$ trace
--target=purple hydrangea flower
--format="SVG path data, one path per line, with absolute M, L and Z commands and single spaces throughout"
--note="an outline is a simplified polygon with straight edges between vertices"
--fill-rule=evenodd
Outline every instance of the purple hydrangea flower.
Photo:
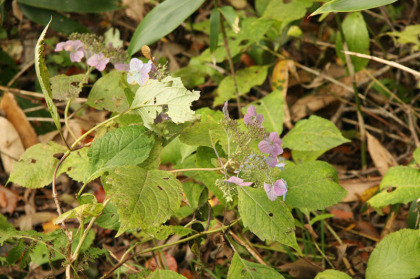
M 102 71 L 104 70 L 107 64 L 110 60 L 108 57 L 107 59 L 101 51 L 100 53 L 96 54 L 95 54 L 88 59 L 87 62 L 88 65 L 96 68 L 97 70 Z
M 272 168 L 276 167 L 277 161 L 277 157 L 273 156 L 267 156 L 265 160 L 268 166 Z
M 233 176 L 231 177 L 227 180 L 222 181 L 222 182 L 227 183 L 235 184 L 241 186 L 249 186 L 253 184 L 253 182 L 244 182 L 242 181 L 244 180 L 237 177 Z
M 248 107 L 247 112 L 244 117 L 244 122 L 245 124 L 250 125 L 255 124 L 256 126 L 261 128 L 261 125 L 264 120 L 264 118 L 262 114 L 257 114 L 256 111 L 255 107 L 251 105 L 251 106 Z
M 270 133 L 269 137 L 261 141 L 258 145 L 259 148 L 261 152 L 269 154 L 270 156 L 275 157 L 283 153 L 283 150 L 281 146 L 282 142 L 282 140 L 281 140 L 276 132 L 271 132 L 273 133 Z
M 129 64 L 121 63 L 115 63 L 114 66 L 117 71 L 123 71 L 128 72 L 130 68 L 129 69 Z
M 151 71 L 152 65 L 152 61 L 150 61 L 146 64 L 144 63 L 140 60 L 136 58 L 132 58 L 130 62 L 130 69 L 127 76 L 127 82 L 130 84 L 136 84 L 136 83 L 142 86 L 146 84 L 149 79 L 149 72 Z
M 69 40 L 65 42 L 61 42 L 56 45 L 55 51 L 58 52 L 63 50 L 71 52 L 70 53 L 70 60 L 73 62 L 80 62 L 83 57 L 85 56 L 85 51 L 84 53 L 85 48 L 84 44 L 79 40 Z
M 264 183 L 264 188 L 267 194 L 268 198 L 272 201 L 276 200 L 278 196 L 283 196 L 283 201 L 284 201 L 286 196 L 287 190 L 287 183 L 282 179 L 278 179 L 273 185 L 266 183 Z

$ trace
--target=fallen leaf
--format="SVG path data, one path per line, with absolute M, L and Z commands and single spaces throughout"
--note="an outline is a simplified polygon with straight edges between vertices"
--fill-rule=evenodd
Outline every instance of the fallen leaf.
M 366 235 L 368 235 L 379 240 L 380 236 L 377 230 L 372 223 L 363 221 L 358 221 L 357 224 L 357 228 L 356 226 L 357 231 Z
M 54 222 L 53 222 L 55 218 L 50 219 L 48 222 L 42 224 L 42 226 L 44 233 L 47 233 L 55 231 L 56 229 L 60 229 L 60 225 L 54 224 Z
M 5 187 L 2 185 L 0 185 L 0 201 L 1 213 L 6 213 L 6 212 L 11 214 L 15 211 L 19 198 L 19 196 L 17 192 Z
M 122 2 L 123 6 L 127 7 L 125 11 L 126 11 L 126 15 L 137 22 L 139 22 L 143 19 L 145 11 L 144 7 L 145 5 L 145 1 L 143 0 L 123 0 Z
M 364 202 L 370 198 L 376 191 L 382 179 L 381 177 L 367 177 L 369 178 L 360 179 L 340 180 L 340 184 L 347 192 L 346 197 L 341 202 L 351 202 L 360 201 Z
M 311 279 L 315 278 L 316 274 L 322 271 L 322 269 L 314 264 L 310 264 L 310 263 L 306 261 L 310 261 L 308 260 L 299 259 L 295 262 L 289 263 L 287 263 L 278 267 L 281 271 L 287 272 L 292 276 L 297 279 Z
M 175 258 L 172 256 L 166 253 L 164 253 L 166 262 L 169 269 L 175 272 L 178 272 L 178 266 Z M 149 269 L 154 270 L 159 266 L 157 265 L 154 257 L 152 257 L 146 262 L 145 267 Z M 156 258 L 160 257 L 158 256 L 160 255 L 156 254 Z M 162 268 L 161 266 L 160 268 Z M 158 260 L 159 262 L 159 259 Z M 159 264 L 160 266 L 160 263 Z
M 367 147 L 370 155 L 375 165 L 378 169 L 382 176 L 384 176 L 387 171 L 388 171 L 389 167 L 395 166 L 399 165 L 398 164 L 396 160 L 382 144 L 373 136 L 370 133 L 366 132 L 367 138 Z
M 3 117 L 0 117 L 0 134 L 2 135 L 0 138 L 0 153 L 1 159 L 3 163 L 4 171 L 9 174 L 12 170 L 13 163 L 19 159 L 24 152 L 24 148 L 17 132 L 13 125 L 9 121 Z

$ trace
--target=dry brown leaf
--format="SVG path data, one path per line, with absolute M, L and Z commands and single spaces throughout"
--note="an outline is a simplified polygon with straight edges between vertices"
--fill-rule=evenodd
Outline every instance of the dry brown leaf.
M 14 162 L 18 160 L 24 152 L 24 148 L 22 144 L 21 140 L 16 130 L 12 124 L 8 120 L 3 117 L 0 117 L 0 134 L 2 135 L 0 138 L 0 153 L 1 159 L 3 163 L 4 171 L 9 174 L 11 172 Z
M 12 5 L 13 15 L 20 21 L 24 20 L 23 19 L 23 15 L 20 9 L 17 1 L 15 0 L 13 0 Z
M 377 230 L 372 223 L 363 221 L 358 221 L 357 224 L 357 228 L 356 226 L 357 231 L 366 235 L 368 235 L 379 240 L 380 236 Z
M 165 254 L 165 258 L 167 265 L 169 269 L 175 272 L 178 272 L 178 266 L 175 258 L 172 256 L 166 253 Z M 154 257 L 152 257 L 146 262 L 145 267 L 151 269 L 151 270 L 155 270 L 158 266 L 157 265 Z M 159 256 L 160 255 L 156 255 L 157 259 Z M 160 268 L 162 268 L 161 266 Z M 160 266 L 160 263 L 159 264 Z
M 2 185 L 0 185 L 0 200 L 1 213 L 5 213 L 7 212 L 11 214 L 15 211 L 19 198 L 19 196 L 17 192 L 5 187 Z
M 138 22 L 139 22 L 143 19 L 145 10 L 144 8 L 145 0 L 123 0 L 122 2 L 123 6 L 126 6 L 126 15 L 130 18 Z
M 367 145 L 369 153 L 375 165 L 378 169 L 382 176 L 384 176 L 387 171 L 388 171 L 389 167 L 395 166 L 399 165 L 398 164 L 396 160 L 382 144 L 373 136 L 367 132 L 366 131 L 367 137 Z
M 35 131 L 27 119 L 24 113 L 17 103 L 13 95 L 5 92 L 2 99 L 1 98 L 0 107 L 5 113 L 6 118 L 10 121 L 17 131 L 24 147 L 24 148 L 28 148 L 33 145 L 39 143 L 38 138 Z
M 57 213 L 49 212 L 34 212 L 36 213 L 28 214 L 24 215 L 15 221 L 15 226 L 20 228 L 20 230 L 28 230 L 33 229 L 34 226 L 42 224 L 47 222 L 57 217 Z
M 360 179 L 356 179 L 346 180 L 340 181 L 340 185 L 347 191 L 347 196 L 340 202 L 353 202 L 361 200 L 363 202 L 370 198 L 371 195 L 373 195 L 382 179 L 381 177 L 369 177 L 371 178 Z M 374 191 L 373 194 L 369 192 Z
M 298 259 L 296 262 L 288 263 L 285 264 L 278 267 L 281 271 L 287 272 L 292 276 L 297 279 L 311 279 L 315 278 L 316 274 L 322 271 L 322 269 L 314 264 L 312 264 L 302 259 Z

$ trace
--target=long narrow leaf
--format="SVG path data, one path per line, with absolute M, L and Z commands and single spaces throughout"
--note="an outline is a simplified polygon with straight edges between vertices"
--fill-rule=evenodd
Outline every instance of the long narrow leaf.
M 325 4 L 321 7 L 311 14 L 311 16 L 331 12 L 350 12 L 359 11 L 363 10 L 370 9 L 386 5 L 396 2 L 398 0 L 368 0 L 370 1 L 362 0 L 334 0 Z
M 17 2 L 20 4 L 25 4 L 33 7 L 66 12 L 96 13 L 114 10 L 120 8 L 117 0 L 73 0 L 69 1 L 57 0 L 18 0 Z

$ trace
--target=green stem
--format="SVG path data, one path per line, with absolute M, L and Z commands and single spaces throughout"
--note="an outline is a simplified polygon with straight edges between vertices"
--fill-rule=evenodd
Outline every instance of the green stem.
M 69 121 L 68 115 L 69 109 L 72 101 L 73 100 L 69 99 L 66 105 L 64 113 L 64 119 L 66 127 L 70 134 L 73 138 L 75 140 L 77 140 L 77 138 L 71 128 L 68 121 Z

